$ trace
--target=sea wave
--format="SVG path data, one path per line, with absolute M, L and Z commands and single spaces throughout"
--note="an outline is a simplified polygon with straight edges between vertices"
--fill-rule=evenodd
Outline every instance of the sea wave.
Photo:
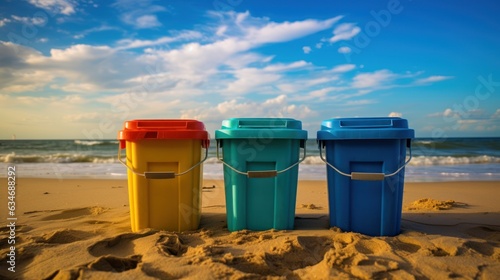
M 12 152 L 12 153 L 0 155 L 0 162 L 9 163 L 114 163 L 118 162 L 116 155 L 87 155 L 76 153 L 37 154 L 21 155 Z M 486 164 L 495 164 L 500 163 L 500 157 L 485 155 L 478 156 L 423 156 L 414 156 L 408 165 L 413 166 L 423 166 L 446 165 Z M 304 165 L 323 165 L 325 164 L 319 156 L 307 156 L 301 164 Z M 205 164 L 220 164 L 220 161 L 216 157 L 210 156 L 205 162 Z
M 481 155 L 479 156 L 458 157 L 448 156 L 414 156 L 409 164 L 414 166 L 435 165 L 453 165 L 476 164 L 500 163 L 500 157 L 491 156 L 485 155 Z
M 11 163 L 112 163 L 117 162 L 116 157 L 97 156 L 93 156 L 78 154 L 71 154 L 63 153 L 43 155 L 18 155 L 14 153 L 4 155 L 0 155 L 0 162 Z
M 108 140 L 103 141 L 87 140 L 74 140 L 74 144 L 79 145 L 89 146 L 100 145 L 116 145 L 120 142 L 116 141 L 112 141 Z
M 417 139 L 412 141 L 412 146 L 415 151 L 421 149 L 425 151 L 433 150 L 435 151 L 466 150 L 470 150 L 485 149 L 499 151 L 500 149 L 500 144 L 497 138 L 454 138 L 450 139 L 443 139 L 440 141 L 433 139 Z

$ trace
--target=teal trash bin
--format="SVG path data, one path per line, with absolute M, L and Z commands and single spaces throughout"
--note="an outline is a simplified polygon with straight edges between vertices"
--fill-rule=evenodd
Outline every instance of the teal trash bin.
M 224 177 L 228 231 L 235 231 L 244 229 L 255 230 L 280 229 L 278 230 L 293 229 L 295 214 L 298 173 L 298 165 L 305 157 L 305 142 L 307 138 L 307 131 L 302 130 L 302 123 L 297 120 L 286 118 L 235 118 L 222 121 L 221 129 L 215 132 L 215 137 L 217 141 L 217 158 L 224 163 Z M 302 147 L 303 155 L 299 155 Z M 222 149 L 222 155 L 218 152 Z
M 414 137 L 414 130 L 408 128 L 408 123 L 405 119 L 389 117 L 381 118 L 343 118 L 326 120 L 322 122 L 321 130 L 317 132 L 317 139 L 320 146 L 320 155 L 327 165 L 327 178 L 330 220 L 330 226 L 335 226 L 345 231 L 352 231 L 374 236 L 393 236 L 399 234 L 401 220 L 405 165 L 411 160 L 411 141 Z M 325 148 L 326 160 L 322 155 Z M 407 150 L 409 150 L 409 156 L 407 160 Z

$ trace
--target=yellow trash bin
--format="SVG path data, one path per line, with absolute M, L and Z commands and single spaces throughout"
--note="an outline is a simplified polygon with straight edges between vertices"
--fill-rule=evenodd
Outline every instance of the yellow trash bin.
M 118 158 L 127 168 L 131 226 L 133 232 L 148 228 L 178 232 L 197 229 L 201 218 L 201 204 L 202 164 L 208 156 L 209 136 L 203 123 L 195 120 L 134 120 L 125 122 L 124 127 L 118 134 L 119 145 Z M 126 162 L 121 157 L 121 150 L 126 148 Z M 202 159 L 202 147 L 206 151 Z

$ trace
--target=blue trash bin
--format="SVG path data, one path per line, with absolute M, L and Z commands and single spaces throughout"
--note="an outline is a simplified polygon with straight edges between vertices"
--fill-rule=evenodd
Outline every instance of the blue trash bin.
M 321 130 L 316 133 L 321 157 L 327 165 L 327 177 L 330 220 L 330 226 L 335 226 L 345 231 L 351 231 L 373 236 L 393 236 L 399 234 L 401 218 L 404 181 L 404 170 L 406 165 L 411 159 L 411 141 L 414 137 L 414 130 L 408 128 L 408 121 L 402 118 L 386 117 L 379 118 L 342 118 L 326 120 L 322 122 Z M 322 155 L 325 148 L 326 160 Z M 409 159 L 405 158 L 409 149 Z
M 297 120 L 285 118 L 234 118 L 223 121 L 221 129 L 215 132 L 215 137 L 217 141 L 217 158 L 224 163 L 224 174 L 227 222 L 229 232 L 245 229 L 254 230 L 281 229 L 293 229 L 295 215 L 298 174 L 298 165 L 305 157 L 305 142 L 307 138 L 307 131 L 303 130 L 301 122 Z M 304 155 L 299 158 L 301 147 Z M 222 158 L 219 153 L 219 146 L 222 150 Z

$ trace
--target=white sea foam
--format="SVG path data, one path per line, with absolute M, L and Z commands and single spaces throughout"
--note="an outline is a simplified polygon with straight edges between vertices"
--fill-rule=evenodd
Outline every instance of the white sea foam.
M 410 165 L 416 166 L 435 165 L 452 165 L 475 164 L 498 163 L 500 163 L 500 157 L 491 156 L 483 155 L 478 156 L 457 157 L 447 156 L 417 156 L 412 158 Z
M 90 146 L 108 144 L 112 145 L 116 145 L 120 142 L 119 141 L 115 141 L 107 140 L 103 141 L 87 140 L 74 140 L 74 143 L 78 145 Z
M 74 153 L 37 154 L 19 155 L 13 152 L 5 155 L 0 155 L 0 162 L 9 163 L 110 163 L 117 162 L 116 156 L 93 156 Z

